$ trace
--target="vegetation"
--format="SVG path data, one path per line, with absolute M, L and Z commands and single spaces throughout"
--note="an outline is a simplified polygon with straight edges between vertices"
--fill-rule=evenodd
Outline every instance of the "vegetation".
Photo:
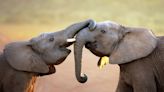
M 0 0 L 0 34 L 2 34 L 8 36 L 12 39 L 16 39 L 20 40 L 24 38 L 29 38 L 41 32 L 58 30 L 64 28 L 72 23 L 79 21 L 80 21 L 91 18 L 91 19 L 95 19 L 97 21 L 104 21 L 108 20 L 115 21 L 121 24 L 131 26 L 141 26 L 146 27 L 152 29 L 155 34 L 159 35 L 163 35 L 164 33 L 164 10 L 163 6 L 164 0 Z

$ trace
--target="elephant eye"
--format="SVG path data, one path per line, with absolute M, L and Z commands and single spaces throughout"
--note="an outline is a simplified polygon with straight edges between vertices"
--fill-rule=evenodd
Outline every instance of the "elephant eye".
M 54 38 L 49 38 L 49 42 L 55 41 L 54 40 Z
M 101 30 L 101 33 L 106 33 L 106 31 L 105 30 Z

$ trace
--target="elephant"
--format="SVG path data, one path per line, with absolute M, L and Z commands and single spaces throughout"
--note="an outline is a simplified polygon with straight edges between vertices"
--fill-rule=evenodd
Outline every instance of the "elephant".
M 77 35 L 76 37 L 76 41 L 74 44 L 75 66 L 75 72 L 76 78 L 80 83 L 84 83 L 88 80 L 86 79 L 88 78 L 86 74 L 81 75 L 81 70 L 82 64 L 81 66 L 82 56 L 82 49 L 84 45 L 90 51 L 95 55 L 101 58 L 105 56 L 105 57 L 109 57 L 109 63 L 112 64 L 116 64 L 119 66 L 120 70 L 119 77 L 119 81 L 117 87 L 116 92 L 164 92 L 164 40 L 164 36 L 155 36 L 153 32 L 149 29 L 142 27 L 133 27 L 122 25 L 118 23 L 110 21 L 104 21 L 102 22 L 98 22 L 96 25 L 95 29 L 91 31 L 87 28 L 82 29 Z M 98 65 L 100 62 L 99 60 Z
M 3 51 L 4 52 L 0 54 L 0 92 L 32 92 L 34 91 L 34 87 L 35 81 L 37 77 L 47 75 L 54 74 L 56 71 L 54 65 L 58 65 L 62 63 L 70 53 L 72 51 L 66 48 L 71 45 L 76 40 L 72 38 L 82 29 L 87 27 L 92 30 L 95 26 L 96 24 L 93 20 L 89 19 L 81 22 L 75 23 L 69 26 L 65 29 L 61 30 L 57 32 L 43 33 L 38 36 L 26 41 L 12 42 L 6 45 Z

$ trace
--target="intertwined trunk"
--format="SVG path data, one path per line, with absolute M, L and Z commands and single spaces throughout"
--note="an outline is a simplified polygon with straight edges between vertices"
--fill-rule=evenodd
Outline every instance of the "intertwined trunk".
M 93 32 L 91 32 L 89 28 L 86 28 L 82 30 L 77 34 L 76 38 L 76 42 L 74 44 L 74 48 L 75 62 L 75 71 L 76 79 L 81 83 L 85 83 L 87 80 L 87 76 L 84 74 L 82 77 L 81 75 L 81 71 L 82 63 L 81 65 L 82 58 L 82 54 L 83 46 L 88 42 L 92 42 L 93 40 L 93 35 L 92 37 Z
M 82 63 L 81 65 L 82 55 L 82 50 L 85 43 L 85 41 L 80 39 L 75 40 L 78 41 L 74 44 L 74 48 L 75 62 L 75 72 L 76 78 L 80 83 L 84 83 L 87 81 L 87 77 L 84 73 L 84 76 L 81 76 L 81 71 Z
M 82 22 L 81 22 L 73 24 L 65 29 L 64 32 L 64 33 L 68 38 L 72 38 L 73 37 L 81 30 L 87 27 L 91 28 L 90 29 L 90 30 L 95 28 L 96 23 L 94 23 L 96 22 L 90 19 Z

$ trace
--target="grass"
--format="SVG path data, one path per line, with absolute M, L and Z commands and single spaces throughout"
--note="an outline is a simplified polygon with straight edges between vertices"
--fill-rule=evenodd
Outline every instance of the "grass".
M 164 1 L 162 0 L 108 0 L 0 0 L 0 34 L 4 35 L 12 40 L 17 40 L 28 39 L 42 32 L 58 30 L 64 28 L 69 25 L 75 22 L 84 20 L 89 18 L 94 19 L 97 21 L 103 21 L 110 20 L 115 21 L 121 24 L 131 26 L 141 26 L 146 27 L 152 29 L 155 34 L 158 35 L 164 35 L 164 10 L 163 5 Z

